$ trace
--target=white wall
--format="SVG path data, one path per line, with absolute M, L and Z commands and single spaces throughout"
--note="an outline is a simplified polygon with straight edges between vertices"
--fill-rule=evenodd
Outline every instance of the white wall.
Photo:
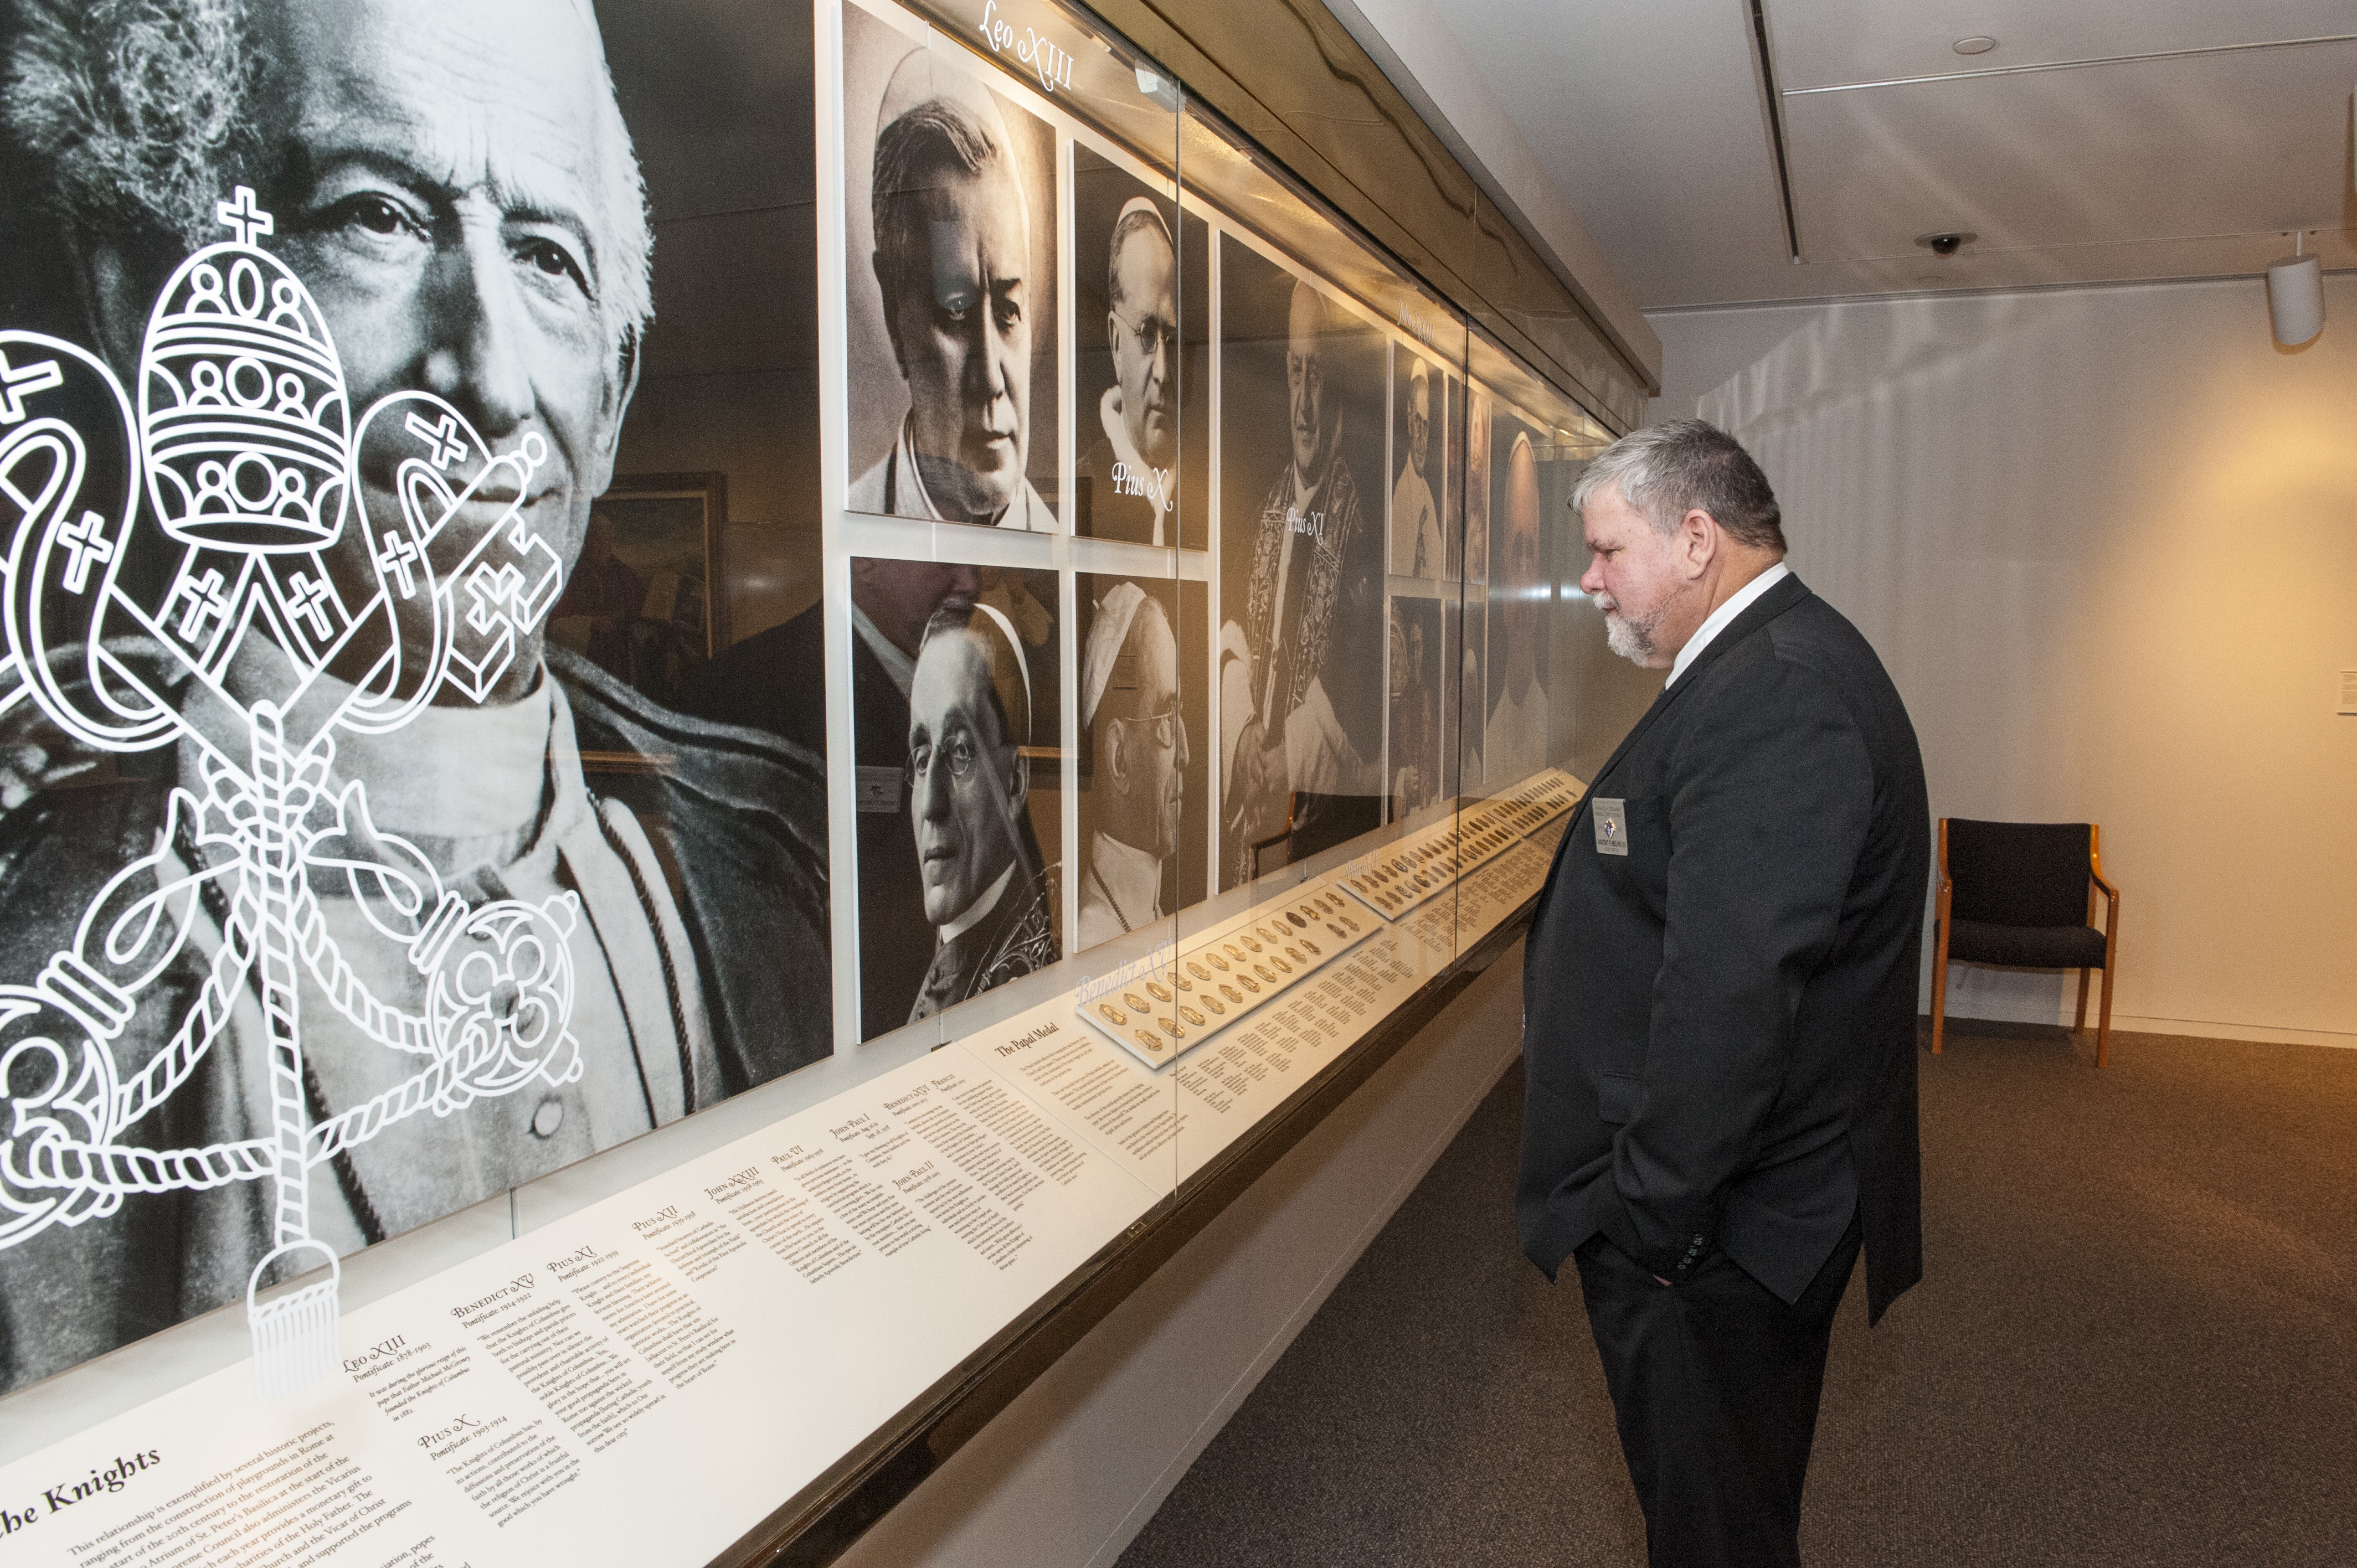
M 2125 891 L 2115 1026 L 2357 1045 L 2357 717 L 2335 717 L 2336 671 L 2357 668 L 2357 275 L 2328 277 L 2326 332 L 2300 352 L 2275 349 L 2258 280 L 1657 314 L 1666 382 L 1654 418 L 1695 413 L 1735 432 L 1762 462 L 1781 499 L 1796 572 L 1860 626 L 1889 666 L 1921 735 L 1935 815 L 2099 822 L 2107 873 Z M 2050 1022 L 2074 993 L 2076 978 L 1958 968 L 1951 972 L 1952 1012 Z

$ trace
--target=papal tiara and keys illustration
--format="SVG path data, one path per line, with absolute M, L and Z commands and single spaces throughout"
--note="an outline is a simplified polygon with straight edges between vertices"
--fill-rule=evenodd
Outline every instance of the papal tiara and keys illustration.
M 335 734 L 398 731 L 443 692 L 480 703 L 559 595 L 565 564 L 521 510 L 547 446 L 537 434 L 496 456 L 457 408 L 425 392 L 393 393 L 352 422 L 341 366 L 322 315 L 300 279 L 257 243 L 273 224 L 242 186 L 216 212 L 236 238 L 200 248 L 174 273 L 151 311 L 137 373 L 137 409 L 106 364 L 76 345 L 35 333 L 0 330 L 0 527 L 7 545 L 0 714 L 28 701 L 80 744 L 117 753 L 180 746 L 201 789 L 173 788 L 156 851 L 115 872 L 38 975 L 0 977 L 0 1249 L 114 1215 L 127 1197 L 255 1180 L 274 1183 L 272 1247 L 253 1261 L 247 1296 L 259 1389 L 291 1393 L 335 1368 L 338 1261 L 309 1229 L 307 1173 L 399 1121 L 580 1076 L 569 946 L 577 900 L 466 902 L 414 846 L 373 828 L 363 785 L 334 783 Z M 246 986 L 259 998 L 271 1112 L 266 1135 L 191 1148 L 145 1147 L 123 1140 L 232 1034 L 232 1004 Z M 298 972 L 338 1015 L 416 1069 L 394 1089 L 320 1120 L 307 1111 Z M 201 898 L 222 915 L 219 950 L 166 1046 L 142 1063 L 114 1054 L 139 1002 L 188 944 Z M 372 996 L 328 932 L 314 882 L 347 888 L 371 929 L 425 978 L 425 1010 L 408 1014 Z M 367 506 L 362 476 L 390 477 L 392 505 Z M 264 1298 L 265 1289 L 323 1267 L 327 1277 Z M 190 723 L 192 705 L 233 720 Z

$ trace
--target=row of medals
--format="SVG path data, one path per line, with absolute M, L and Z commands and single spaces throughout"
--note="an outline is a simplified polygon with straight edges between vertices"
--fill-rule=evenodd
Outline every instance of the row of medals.
M 1319 891 L 1308 901 L 1228 940 L 1210 944 L 1178 960 L 1167 972 L 1168 981 L 1146 980 L 1139 990 L 1125 991 L 1119 1000 L 1128 1010 L 1108 999 L 1095 1004 L 1099 1015 L 1115 1029 L 1126 1027 L 1146 1050 L 1157 1054 L 1189 1037 L 1189 1030 L 1220 1027 L 1204 1016 L 1222 1017 L 1231 1007 L 1248 1008 L 1251 997 L 1280 988 L 1297 970 L 1323 956 L 1323 950 L 1308 933 L 1313 923 L 1321 924 L 1338 942 L 1347 944 L 1362 930 L 1340 894 Z M 1131 1025 L 1131 1015 L 1147 1017 L 1169 1040 L 1159 1039 L 1146 1026 Z M 1157 1014 L 1154 1003 L 1171 1011 Z
M 1420 897 L 1454 879 L 1420 869 L 1424 863 L 1458 850 L 1462 832 L 1463 863 L 1457 867 L 1458 875 L 1485 861 L 1546 820 L 1546 811 L 1535 803 L 1525 802 L 1496 807 L 1466 821 L 1461 829 L 1455 829 L 1413 850 L 1412 856 L 1400 856 L 1351 878 L 1348 885 L 1381 910 L 1400 913 Z M 1502 817 L 1505 826 L 1493 825 Z

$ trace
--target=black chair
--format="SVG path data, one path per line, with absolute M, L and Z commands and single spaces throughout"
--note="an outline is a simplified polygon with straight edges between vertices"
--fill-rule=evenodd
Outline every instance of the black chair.
M 1932 1013 L 1932 1052 L 1942 1052 L 1947 968 L 1951 961 L 2032 968 L 2081 969 L 2075 1030 L 2084 1029 L 2092 971 L 2104 972 L 2096 1066 L 2107 1065 L 2120 894 L 2101 874 L 2099 825 L 2085 823 L 2018 823 L 1941 818 Z M 2104 929 L 2093 927 L 2095 894 L 2100 889 L 2109 907 Z

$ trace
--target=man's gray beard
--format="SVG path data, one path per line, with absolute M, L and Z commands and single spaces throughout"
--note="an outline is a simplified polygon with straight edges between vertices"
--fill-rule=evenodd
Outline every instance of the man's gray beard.
M 1609 648 L 1610 651 L 1645 668 L 1657 652 L 1652 635 L 1666 610 L 1666 602 L 1641 620 L 1622 616 L 1615 609 L 1607 607 L 1608 595 L 1599 592 L 1590 596 L 1591 599 L 1606 615 Z

